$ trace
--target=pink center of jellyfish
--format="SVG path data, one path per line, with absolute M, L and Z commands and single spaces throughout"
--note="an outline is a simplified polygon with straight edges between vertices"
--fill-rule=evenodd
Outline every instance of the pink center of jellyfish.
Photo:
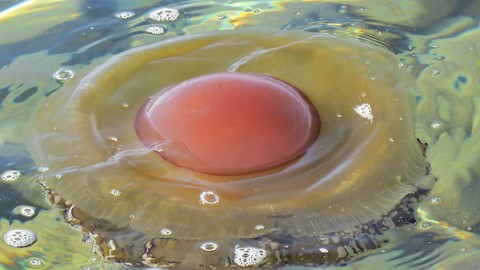
M 302 155 L 318 136 L 320 128 L 320 119 L 316 110 L 307 98 L 291 85 L 266 75 L 238 73 L 218 73 L 193 78 L 163 90 L 146 102 L 137 115 L 135 126 L 138 135 L 144 145 L 157 151 L 163 158 L 180 167 L 203 173 L 222 175 L 232 175 L 252 173 L 277 167 Z

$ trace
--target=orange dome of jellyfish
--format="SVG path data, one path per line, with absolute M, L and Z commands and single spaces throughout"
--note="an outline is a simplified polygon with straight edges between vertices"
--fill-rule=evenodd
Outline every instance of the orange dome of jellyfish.
M 382 245 L 379 235 L 382 231 L 413 219 L 412 209 L 427 189 L 419 184 L 429 172 L 423 146 L 415 138 L 409 91 L 412 86 L 410 76 L 399 69 L 395 57 L 386 50 L 356 41 L 327 35 L 293 31 L 272 32 L 245 30 L 234 30 L 190 35 L 126 51 L 93 68 L 82 78 L 75 77 L 40 105 L 30 123 L 34 135 L 28 146 L 37 165 L 50 168 L 39 177 L 53 205 L 65 210 L 67 221 L 87 232 L 96 241 L 96 251 L 106 257 L 133 264 L 182 268 L 209 267 L 250 267 L 298 264 L 318 265 L 345 262 L 358 253 Z

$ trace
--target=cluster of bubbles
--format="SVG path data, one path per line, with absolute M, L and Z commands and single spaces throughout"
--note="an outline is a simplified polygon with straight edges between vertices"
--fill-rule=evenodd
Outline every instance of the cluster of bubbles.
M 158 8 L 148 12 L 147 18 L 151 21 L 158 22 L 169 22 L 176 21 L 180 17 L 180 13 L 178 10 L 170 8 Z M 145 28 L 144 31 L 147 33 L 154 35 L 162 35 L 167 32 L 167 28 L 162 25 L 153 25 Z M 123 11 L 115 13 L 114 17 L 118 19 L 125 20 L 131 19 L 137 15 L 134 11 L 130 11 L 126 10 L 128 11 Z
M 354 111 L 363 118 L 368 119 L 371 123 L 373 120 L 373 115 L 371 106 L 367 103 L 363 103 L 354 107 Z
M 24 229 L 14 229 L 7 231 L 3 236 L 5 243 L 13 247 L 17 247 L 19 248 L 23 247 L 27 247 L 35 243 L 37 239 L 36 235 L 32 231 Z
M 124 20 L 129 19 L 135 16 L 136 14 L 135 12 L 131 11 L 120 11 L 122 12 L 118 12 L 113 16 L 118 19 L 122 19 Z
M 161 22 L 170 21 L 174 21 L 178 19 L 180 15 L 179 11 L 175 9 L 169 8 L 160 8 L 154 10 L 150 12 L 148 16 L 150 20 Z
M 166 33 L 166 28 L 164 26 L 154 25 L 155 26 L 150 26 L 145 29 L 145 32 L 155 35 L 162 35 Z
M 3 234 L 3 239 L 6 244 L 10 246 L 20 248 L 27 247 L 35 243 L 37 239 L 37 237 L 34 232 L 26 229 L 11 229 Z M 19 205 L 12 211 L 16 214 L 19 214 L 25 217 L 33 217 L 36 213 L 35 207 L 26 205 Z M 10 182 L 15 181 L 21 176 L 21 172 L 17 170 L 8 170 L 3 172 L 0 176 L 1 181 Z M 32 262 L 32 267 L 34 267 L 35 262 Z M 41 261 L 41 262 L 43 266 L 43 261 Z M 27 264 L 30 262 L 28 260 Z
M 254 247 L 240 247 L 236 246 L 234 252 L 234 256 L 233 260 L 235 264 L 241 267 L 249 267 L 256 266 L 262 263 L 265 258 L 267 254 L 266 250 Z
M 8 182 L 14 181 L 18 179 L 21 175 L 20 171 L 14 170 L 8 170 L 4 172 L 0 175 L 1 180 Z

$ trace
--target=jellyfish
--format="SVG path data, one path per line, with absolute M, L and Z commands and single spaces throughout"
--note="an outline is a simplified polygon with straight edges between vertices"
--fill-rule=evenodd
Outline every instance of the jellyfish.
M 106 257 L 132 264 L 182 268 L 206 266 L 238 267 L 279 266 L 287 264 L 317 265 L 346 262 L 361 251 L 382 246 L 381 232 L 404 223 L 414 222 L 414 207 L 430 187 L 424 183 L 430 172 L 424 153 L 426 147 L 415 138 L 410 93 L 412 78 L 398 67 L 395 57 L 386 50 L 356 41 L 328 35 L 293 31 L 233 30 L 190 35 L 128 50 L 91 69 L 83 76 L 76 76 L 41 103 L 29 122 L 33 135 L 27 145 L 37 165 L 46 168 L 38 178 L 53 206 L 63 210 L 68 222 L 86 232 L 95 243 L 97 252 Z

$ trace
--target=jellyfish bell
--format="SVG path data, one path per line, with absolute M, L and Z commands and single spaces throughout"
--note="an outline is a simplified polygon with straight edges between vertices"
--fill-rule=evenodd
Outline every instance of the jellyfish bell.
M 147 147 L 153 147 L 160 155 L 178 166 L 185 167 L 199 172 L 224 175 L 244 174 L 273 168 L 302 155 L 318 135 L 319 127 L 319 117 L 313 105 L 307 100 L 292 86 L 268 76 L 230 72 L 205 75 L 182 82 L 155 96 L 143 106 L 136 118 L 136 132 Z
M 353 40 L 320 34 L 292 31 L 235 30 L 189 35 L 126 51 L 91 69 L 86 76 L 76 76 L 39 106 L 29 124 L 34 134 L 27 145 L 36 163 L 50 169 L 42 173 L 41 180 L 53 205 L 67 210 L 69 221 L 94 235 L 103 255 L 123 261 L 139 262 L 159 266 L 178 263 L 185 265 L 235 265 L 235 254 L 254 253 L 258 255 L 252 262 L 271 265 L 334 262 L 345 261 L 368 244 L 380 232 L 411 218 L 416 203 L 426 188 L 417 184 L 429 171 L 422 147 L 415 138 L 411 102 L 408 92 L 412 78 L 398 67 L 397 60 L 388 51 Z M 237 116 L 242 126 L 233 137 L 210 138 L 214 133 L 202 133 L 202 128 L 235 127 L 240 124 L 226 125 Z M 249 84 L 267 84 L 258 91 L 240 91 L 234 83 L 224 93 L 213 86 L 227 85 L 226 78 Z M 179 120 L 175 119 L 191 100 L 197 112 Z M 231 113 L 238 109 L 243 113 L 222 118 L 217 110 Z M 200 249 L 206 243 L 215 243 L 215 251 Z M 236 142 L 247 145 L 247 153 L 236 149 Z M 227 154 L 231 151 L 241 159 L 238 163 Z M 273 138 L 281 143 L 263 146 Z M 203 108 L 213 109 L 202 118 Z M 215 106 L 204 106 L 205 98 Z M 224 151 L 219 143 L 229 146 Z

